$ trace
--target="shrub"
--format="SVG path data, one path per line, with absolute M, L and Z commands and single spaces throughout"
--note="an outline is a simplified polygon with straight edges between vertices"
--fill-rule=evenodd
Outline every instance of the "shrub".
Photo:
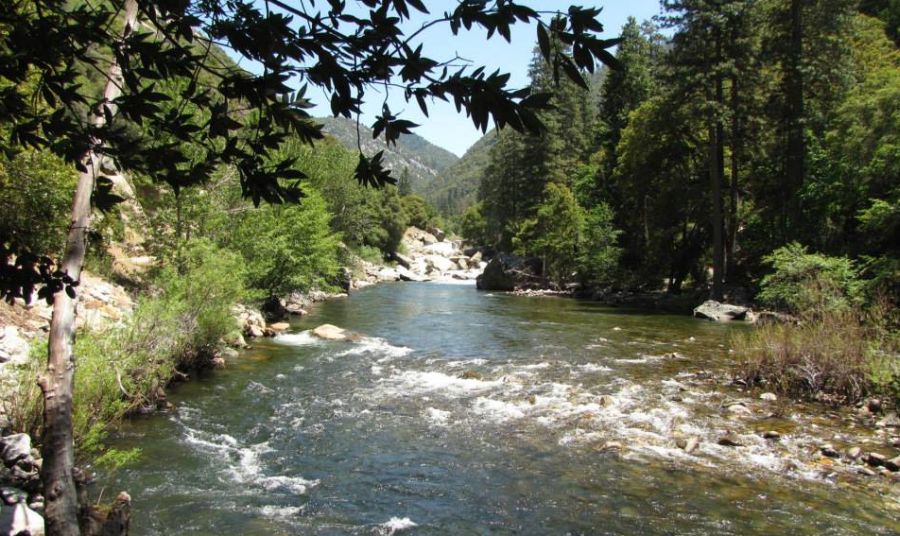
M 167 268 L 160 272 L 155 281 L 155 294 L 139 301 L 131 317 L 123 324 L 100 331 L 78 333 L 75 346 L 77 361 L 73 420 L 76 443 L 80 455 L 92 457 L 103 451 L 102 441 L 108 429 L 129 413 L 153 406 L 162 388 L 175 374 L 176 368 L 204 366 L 220 339 L 239 328 L 229 310 L 243 294 L 242 261 L 238 255 L 218 249 L 205 239 L 185 243 L 179 269 Z M 10 401 L 11 418 L 16 429 L 37 435 L 41 421 L 42 399 L 36 380 L 45 367 L 47 349 L 45 343 L 34 346 L 31 361 L 19 372 L 18 389 Z M 111 462 L 129 457 L 122 453 L 105 456 Z
M 804 398 L 820 398 L 824 395 L 835 397 L 837 401 L 848 403 L 856 402 L 874 390 L 871 376 L 874 353 L 869 339 L 870 332 L 853 312 L 829 312 L 816 321 L 799 324 L 769 324 L 760 326 L 748 333 L 737 334 L 731 342 L 739 361 L 738 376 L 751 384 L 763 384 L 776 391 Z
M 328 288 L 328 282 L 339 270 L 338 256 L 340 243 L 340 237 L 332 232 L 330 226 L 331 215 L 323 198 L 312 186 L 307 185 L 304 190 L 306 195 L 299 204 L 269 205 L 244 211 L 232 233 L 225 239 L 229 247 L 240 252 L 246 263 L 247 286 L 262 292 L 263 297 L 283 295 L 316 287 Z
M 60 158 L 48 152 L 36 151 L 26 151 L 10 159 L 0 156 L 0 236 L 3 241 L 9 240 L 37 254 L 59 254 L 65 242 L 72 197 L 77 177 L 74 169 Z
M 757 297 L 761 303 L 804 316 L 815 317 L 834 311 L 847 311 L 861 304 L 863 287 L 856 265 L 847 257 L 832 257 L 808 253 L 805 247 L 797 243 L 792 243 L 776 250 L 771 254 L 764 257 L 764 261 L 773 267 L 774 272 L 764 277 L 761 282 L 761 290 Z

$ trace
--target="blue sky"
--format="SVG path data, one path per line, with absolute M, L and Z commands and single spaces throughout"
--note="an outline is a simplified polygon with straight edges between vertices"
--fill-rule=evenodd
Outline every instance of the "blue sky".
M 533 26 L 518 25 L 513 29 L 511 44 L 496 35 L 488 41 L 483 30 L 473 28 L 471 32 L 462 31 L 454 37 L 446 25 L 440 25 L 422 34 L 423 51 L 430 57 L 439 61 L 451 59 L 457 55 L 471 61 L 473 65 L 486 65 L 488 72 L 498 69 L 511 74 L 510 84 L 515 88 L 527 85 L 527 69 L 535 42 L 535 30 Z M 401 91 L 394 91 L 387 99 L 392 112 L 421 125 L 413 132 L 461 156 L 482 134 L 463 113 L 458 113 L 452 104 L 437 101 L 429 107 L 430 117 L 425 117 L 415 103 L 405 103 Z M 629 16 L 634 16 L 639 22 L 659 14 L 659 0 L 608 0 L 604 2 L 570 0 L 522 1 L 536 10 L 565 10 L 570 4 L 603 7 L 600 19 L 605 28 L 604 36 L 615 37 Z M 384 93 L 367 93 L 362 122 L 372 124 L 376 113 L 380 111 L 385 98 Z M 330 115 L 328 95 L 313 89 L 308 96 L 319 105 L 312 113 L 318 116 Z M 456 0 L 425 0 L 433 16 L 452 9 L 456 4 Z M 428 16 L 415 16 L 409 23 L 409 28 L 417 29 Z

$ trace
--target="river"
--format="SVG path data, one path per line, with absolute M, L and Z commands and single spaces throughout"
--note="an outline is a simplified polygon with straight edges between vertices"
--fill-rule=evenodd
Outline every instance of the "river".
M 177 410 L 126 422 L 113 443 L 117 448 L 141 447 L 140 461 L 102 479 L 108 491 L 128 490 L 136 502 L 131 534 L 261 535 L 300 534 L 899 534 L 896 489 L 871 489 L 816 463 L 798 463 L 810 449 L 807 427 L 827 437 L 831 430 L 813 417 L 786 415 L 747 392 L 745 401 L 752 415 L 733 415 L 724 408 L 744 396 L 721 380 L 728 363 L 727 341 L 732 330 L 748 328 L 703 322 L 680 316 L 639 314 L 564 298 L 537 298 L 478 292 L 471 285 L 402 283 L 378 285 L 320 305 L 313 314 L 294 323 L 292 333 L 254 344 L 224 370 L 178 387 L 169 395 Z M 319 341 L 305 330 L 328 322 L 366 335 L 358 342 Z M 729 429 L 744 435 L 745 447 L 719 446 L 715 439 Z M 698 437 L 701 445 L 690 455 L 675 445 L 675 437 Z M 761 430 L 783 430 L 782 441 L 762 440 Z

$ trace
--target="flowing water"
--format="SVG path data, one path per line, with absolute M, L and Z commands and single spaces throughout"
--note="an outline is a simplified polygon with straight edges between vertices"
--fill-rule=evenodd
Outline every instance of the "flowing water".
M 723 384 L 730 330 L 747 328 L 714 324 L 677 316 L 637 314 L 562 298 L 530 298 L 478 292 L 468 285 L 404 283 L 380 285 L 325 304 L 293 326 L 293 332 L 255 345 L 219 373 L 178 387 L 171 395 L 176 411 L 128 422 L 114 445 L 120 448 L 139 446 L 144 452 L 138 463 L 101 479 L 113 491 L 126 488 L 136 500 L 132 534 L 270 535 L 303 534 L 899 534 L 897 487 L 865 488 L 854 477 L 810 456 L 810 444 L 838 433 L 827 418 L 799 415 Z M 321 342 L 304 330 L 328 322 L 366 335 L 358 342 Z M 729 429 L 741 435 L 744 447 L 719 446 L 715 440 Z M 689 454 L 676 446 L 676 437 L 699 437 L 700 447 Z M 781 442 L 765 441 L 758 432 L 774 428 L 784 432 Z M 726 409 L 742 396 L 749 411 L 736 414 Z

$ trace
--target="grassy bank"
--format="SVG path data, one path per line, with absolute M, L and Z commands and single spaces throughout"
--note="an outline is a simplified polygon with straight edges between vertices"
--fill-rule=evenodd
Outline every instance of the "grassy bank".
M 731 344 L 739 360 L 737 376 L 751 385 L 757 385 L 798 398 L 821 400 L 841 404 L 854 404 L 869 396 L 880 396 L 900 407 L 900 321 L 896 299 L 884 285 L 884 273 L 873 277 L 850 260 L 807 253 L 804 248 L 794 245 L 779 249 L 767 259 L 775 270 L 763 280 L 759 298 L 762 303 L 794 315 L 796 322 L 761 325 L 752 331 L 736 335 Z
M 127 415 L 152 409 L 165 401 L 165 386 L 181 372 L 206 367 L 223 339 L 239 329 L 230 309 L 244 296 L 244 274 L 239 255 L 219 249 L 205 241 L 192 241 L 182 252 L 178 265 L 164 268 L 154 275 L 148 292 L 139 298 L 134 313 L 121 324 L 98 331 L 78 333 L 75 349 L 77 368 L 74 404 L 74 423 L 77 452 L 83 460 L 118 463 L 134 453 L 107 452 L 103 445 L 103 439 L 109 429 Z M 42 417 L 42 395 L 36 381 L 46 366 L 46 343 L 34 346 L 30 362 L 19 371 L 19 388 L 7 402 L 7 412 L 14 429 L 39 437 Z

